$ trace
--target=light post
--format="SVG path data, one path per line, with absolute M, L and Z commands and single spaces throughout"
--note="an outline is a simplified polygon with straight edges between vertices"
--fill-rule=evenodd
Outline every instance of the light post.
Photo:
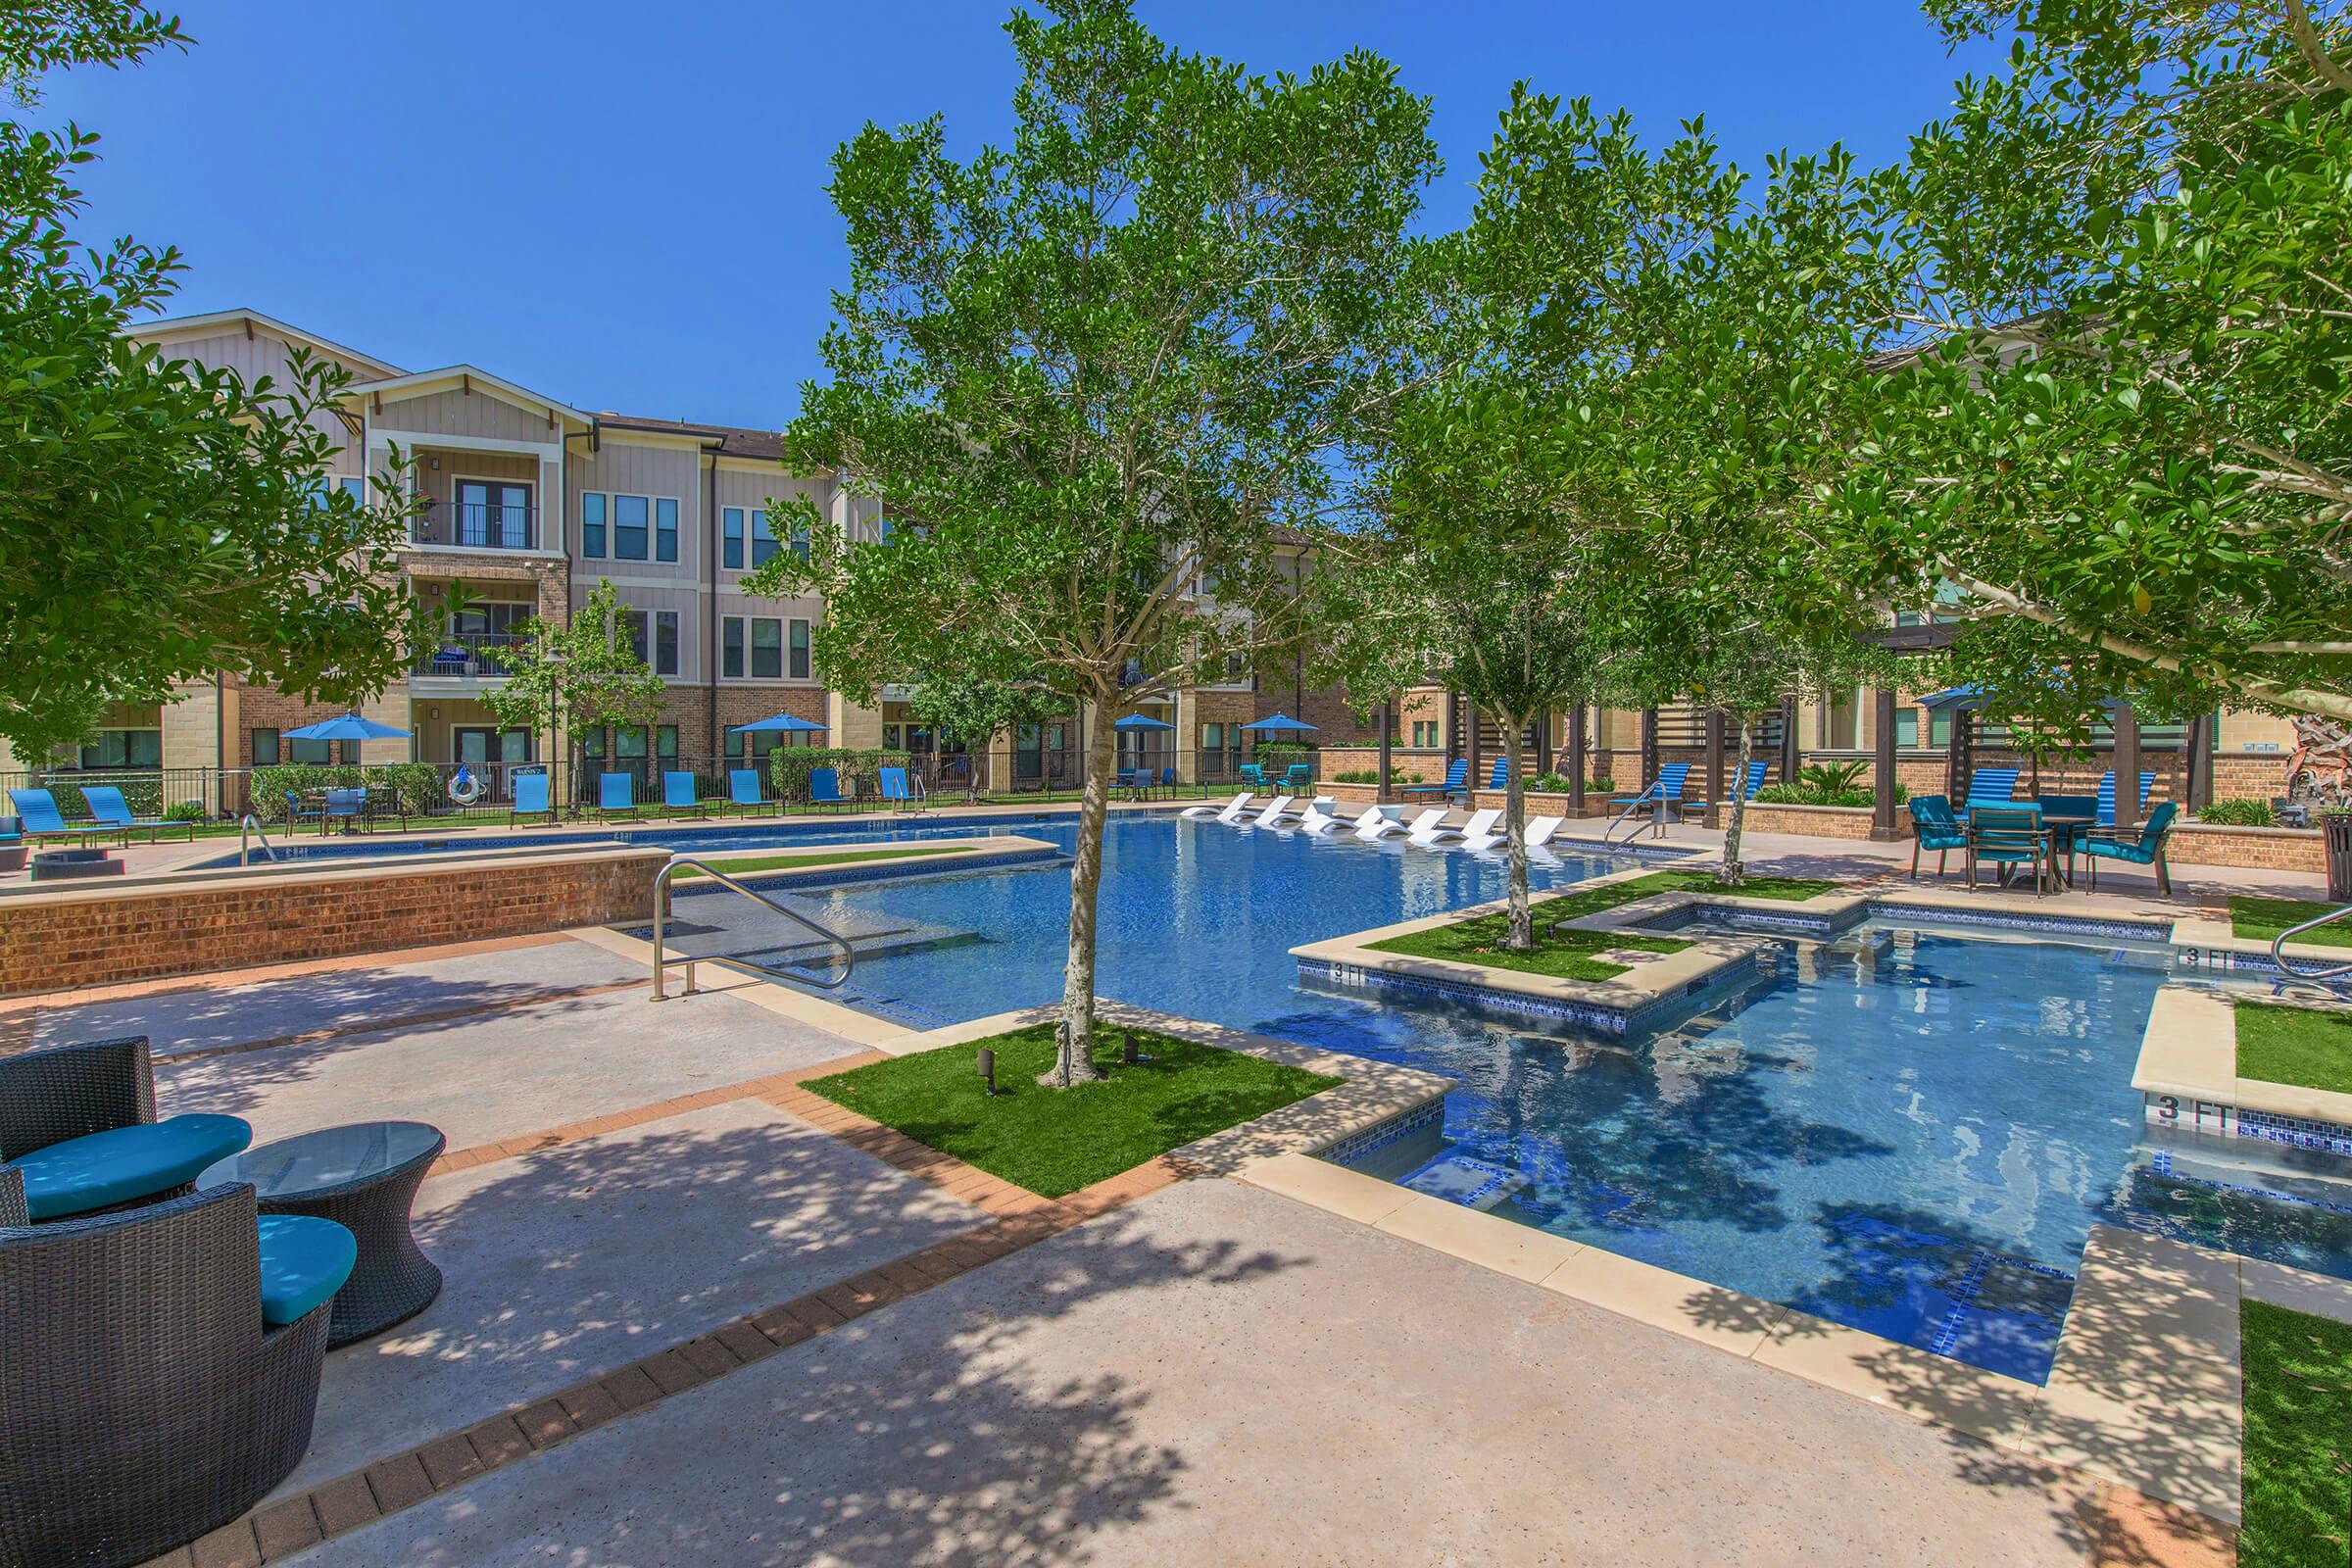
M 557 791 L 556 763 L 563 756 L 560 730 L 562 651 L 550 645 L 542 662 L 549 668 L 550 708 L 549 757 L 548 761 L 551 793 Z M 561 794 L 553 794 L 551 798 L 567 804 L 568 789 Z M 563 783 L 568 786 L 570 770 L 566 767 Z

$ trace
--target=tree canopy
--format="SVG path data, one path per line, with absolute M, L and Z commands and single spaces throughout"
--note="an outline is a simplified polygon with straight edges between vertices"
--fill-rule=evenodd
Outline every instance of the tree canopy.
M 564 626 L 536 616 L 522 625 L 523 640 L 485 651 L 509 675 L 504 682 L 484 687 L 480 698 L 502 726 L 532 730 L 560 714 L 576 743 L 584 730 L 612 725 L 650 725 L 659 719 L 667 688 L 633 640 L 616 587 L 603 579 Z

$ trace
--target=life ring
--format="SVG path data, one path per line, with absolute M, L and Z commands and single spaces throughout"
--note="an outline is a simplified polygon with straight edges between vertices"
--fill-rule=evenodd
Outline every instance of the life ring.
M 460 807 L 472 805 L 481 798 L 484 792 L 484 787 L 481 781 L 471 773 L 469 767 L 462 765 L 456 774 L 452 775 L 446 787 L 449 799 Z

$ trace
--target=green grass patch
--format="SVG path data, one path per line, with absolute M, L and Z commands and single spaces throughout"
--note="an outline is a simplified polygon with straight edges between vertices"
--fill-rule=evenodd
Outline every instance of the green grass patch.
M 2352 1095 L 2352 1013 L 2242 1001 L 2235 1002 L 2236 1072 L 2239 1077 Z
M 1054 1025 L 1043 1024 L 984 1040 L 896 1058 L 808 1082 L 804 1088 L 1045 1198 L 1058 1198 L 1123 1172 L 1194 1140 L 1244 1122 L 1338 1084 L 1339 1079 L 1153 1032 L 1100 1025 L 1094 1057 L 1110 1075 L 1106 1081 L 1054 1090 L 1034 1081 L 1056 1060 Z M 988 1097 L 976 1069 L 976 1049 L 983 1044 L 995 1049 L 998 1095 Z M 1149 1060 L 1122 1066 L 1117 1059 L 1129 1035 Z
M 2241 1302 L 2241 1348 L 2243 1378 L 2243 1521 L 2237 1543 L 2239 1568 L 2340 1568 L 2352 1559 L 2352 1326 L 2251 1299 Z
M 967 847 L 960 845 L 898 845 L 882 848 L 817 850 L 762 855 L 710 858 L 710 864 L 731 874 L 888 859 L 913 858 L 957 853 Z M 705 874 L 698 866 L 680 866 L 673 874 L 673 881 L 686 880 Z
M 2268 942 L 2292 926 L 2334 910 L 2341 906 L 2327 903 L 2236 896 L 2230 901 L 2233 934 L 2239 938 Z M 2352 948 L 2352 918 L 2318 928 L 2294 938 L 2297 943 Z
M 1538 905 L 1534 910 L 1536 947 L 1524 953 L 1499 947 L 1508 923 L 1503 914 L 1481 916 L 1370 944 L 1373 950 L 1503 968 L 1576 981 L 1602 982 L 1626 973 L 1627 966 L 1594 956 L 1610 948 L 1670 955 L 1692 945 L 1685 939 L 1641 934 L 1561 929 L 1563 924 L 1658 894 L 1677 891 L 1720 891 L 1711 872 L 1669 870 L 1570 892 Z M 1831 880 L 1751 876 L 1736 891 L 1742 897 L 1798 901 L 1836 890 L 1840 884 Z

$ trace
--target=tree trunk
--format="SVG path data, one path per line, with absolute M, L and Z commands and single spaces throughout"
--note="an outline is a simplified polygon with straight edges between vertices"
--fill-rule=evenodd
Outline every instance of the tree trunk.
M 1107 1077 L 1092 1057 L 1098 908 L 1105 822 L 1115 762 L 1116 733 L 1109 719 L 1110 704 L 1096 704 L 1096 728 L 1090 740 L 1071 883 L 1064 997 L 1057 1033 L 1058 1055 L 1054 1068 L 1040 1077 L 1040 1083 L 1058 1088 Z
M 1719 885 L 1735 889 L 1742 884 L 1743 870 L 1740 853 L 1746 801 L 1745 784 L 1749 770 L 1752 748 L 1753 725 L 1751 715 L 1741 714 L 1739 718 L 1739 733 L 1736 767 L 1733 774 L 1731 812 L 1726 824 L 1722 865 L 1717 878 Z
M 1529 886 L 1529 866 L 1524 818 L 1524 775 L 1517 741 L 1526 728 L 1519 715 L 1501 715 L 1505 734 L 1506 836 L 1508 869 L 1508 930 L 1504 947 L 1523 952 L 1534 947 Z

